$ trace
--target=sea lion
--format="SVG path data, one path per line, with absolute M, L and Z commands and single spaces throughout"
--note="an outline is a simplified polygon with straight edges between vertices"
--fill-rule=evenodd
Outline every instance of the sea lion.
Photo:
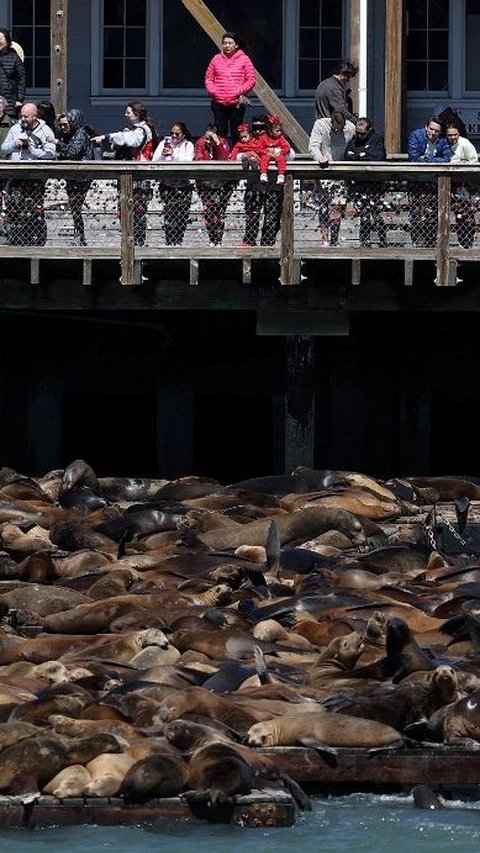
M 220 721 L 236 732 L 242 734 L 246 732 L 254 722 L 269 719 L 272 715 L 267 712 L 257 711 L 253 708 L 245 708 L 220 696 L 199 687 L 190 687 L 176 692 L 163 700 L 158 711 L 154 716 L 153 722 L 169 722 L 173 720 L 194 714 Z
M 479 749 L 480 737 L 480 692 L 476 691 L 456 702 L 441 708 L 432 715 L 423 731 L 418 729 L 412 733 L 410 729 L 406 731 L 422 738 L 447 745 L 456 745 L 468 748 Z
M 303 745 L 309 747 L 341 747 L 358 748 L 397 747 L 403 743 L 400 733 L 391 726 L 358 717 L 322 712 L 318 714 L 313 713 L 281 716 L 254 725 L 247 731 L 247 741 L 250 746 L 263 747 Z
M 90 783 L 92 778 L 87 768 L 79 764 L 75 764 L 64 768 L 51 779 L 42 789 L 43 794 L 53 796 L 61 800 L 64 799 L 82 797 L 86 784 Z
M 126 803 L 144 803 L 152 799 L 178 796 L 184 789 L 187 779 L 187 769 L 184 762 L 178 757 L 167 754 L 158 754 L 149 756 L 134 763 L 127 772 L 123 780 L 120 791 Z
M 189 763 L 187 785 L 189 789 L 182 797 L 189 802 L 205 801 L 212 806 L 233 802 L 236 795 L 250 793 L 254 784 L 254 772 L 250 764 L 230 745 L 223 743 L 212 743 L 200 748 L 194 752 Z
M 33 793 L 39 791 L 64 767 L 74 764 L 85 764 L 101 752 L 121 752 L 118 739 L 107 733 L 73 740 L 51 735 L 29 738 L 3 750 L 0 771 L 0 792 L 8 794 L 18 794 Z
M 134 759 L 126 753 L 112 754 L 99 754 L 93 759 L 87 763 L 86 767 L 92 779 L 86 783 L 83 790 L 84 796 L 110 797 L 115 796 L 119 790 L 127 773 L 135 763 Z
M 433 810 L 444 809 L 445 807 L 438 797 L 431 788 L 425 785 L 419 785 L 414 788 L 412 792 L 414 803 L 418 808 Z

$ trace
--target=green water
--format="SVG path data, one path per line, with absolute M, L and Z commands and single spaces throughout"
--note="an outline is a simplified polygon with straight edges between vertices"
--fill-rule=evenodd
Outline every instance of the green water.
M 295 827 L 284 829 L 250 829 L 233 826 L 211 826 L 200 824 L 170 823 L 148 828 L 97 827 L 93 826 L 44 829 L 32 831 L 4 831 L 0 833 L 0 849 L 9 853 L 85 853 L 89 851 L 114 851 L 120 853 L 161 850 L 170 853 L 220 853 L 290 853 L 296 849 L 302 853 L 333 851 L 374 851 L 378 853 L 407 853 L 452 851 L 466 853 L 480 850 L 480 803 L 449 803 L 443 811 L 424 811 L 415 807 L 411 797 L 395 797 L 357 794 L 344 797 L 313 799 L 313 812 L 299 816 Z

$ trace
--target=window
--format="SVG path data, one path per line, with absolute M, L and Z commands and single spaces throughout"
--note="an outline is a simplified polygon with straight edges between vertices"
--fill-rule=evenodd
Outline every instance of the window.
M 146 88 L 146 0 L 104 0 L 103 19 L 103 88 L 108 89 L 122 89 L 141 90 Z
M 449 85 L 449 0 L 407 0 L 407 88 L 411 91 L 448 91 Z
M 315 89 L 320 80 L 330 76 L 334 73 L 342 57 L 342 35 L 343 3 L 335 0 L 300 0 L 299 7 L 299 21 L 298 36 L 299 40 L 298 59 L 298 88 L 308 90 Z
M 465 88 L 467 91 L 480 90 L 480 66 L 478 60 L 478 47 L 480 43 L 480 0 L 466 0 L 465 23 Z
M 226 31 L 235 31 L 245 40 L 247 53 L 260 73 L 274 89 L 282 89 L 282 37 L 283 33 L 282 0 L 245 0 L 235 3 L 230 0 L 209 0 L 208 7 Z M 181 2 L 163 2 L 163 89 L 187 88 L 203 89 L 205 71 L 209 61 L 217 50 L 213 42 L 182 4 Z
M 20 44 L 25 53 L 25 66 L 27 86 L 36 89 L 50 89 L 50 0 L 16 0 L 12 5 L 12 39 Z

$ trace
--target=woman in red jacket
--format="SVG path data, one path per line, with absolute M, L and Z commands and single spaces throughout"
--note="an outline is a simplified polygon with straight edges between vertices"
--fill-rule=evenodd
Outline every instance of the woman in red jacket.
M 255 84 L 255 69 L 250 59 L 240 47 L 239 38 L 235 32 L 225 32 L 222 38 L 222 51 L 214 56 L 208 66 L 205 77 L 205 86 L 211 98 L 211 105 L 214 121 L 217 126 L 220 136 L 227 137 L 229 124 L 233 144 L 238 140 L 238 125 L 242 123 L 248 101 L 247 95 Z
M 210 177 L 212 178 L 195 181 L 197 192 L 202 202 L 206 228 L 210 239 L 210 245 L 219 245 L 222 241 L 225 224 L 225 214 L 229 200 L 236 185 L 235 181 L 225 181 L 220 178 Z M 209 161 L 214 160 L 225 161 L 229 159 L 230 148 L 226 139 L 219 134 L 217 126 L 213 123 L 208 125 L 203 136 L 199 138 L 195 144 L 195 160 Z

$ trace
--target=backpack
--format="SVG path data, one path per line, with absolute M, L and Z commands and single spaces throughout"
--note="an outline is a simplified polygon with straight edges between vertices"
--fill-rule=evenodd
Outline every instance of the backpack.
M 153 154 L 153 138 L 147 139 L 147 132 L 144 127 L 141 127 L 144 136 L 142 144 L 134 148 L 125 145 L 119 146 L 115 149 L 115 159 L 126 160 L 132 160 L 136 162 L 146 162 L 151 161 Z

